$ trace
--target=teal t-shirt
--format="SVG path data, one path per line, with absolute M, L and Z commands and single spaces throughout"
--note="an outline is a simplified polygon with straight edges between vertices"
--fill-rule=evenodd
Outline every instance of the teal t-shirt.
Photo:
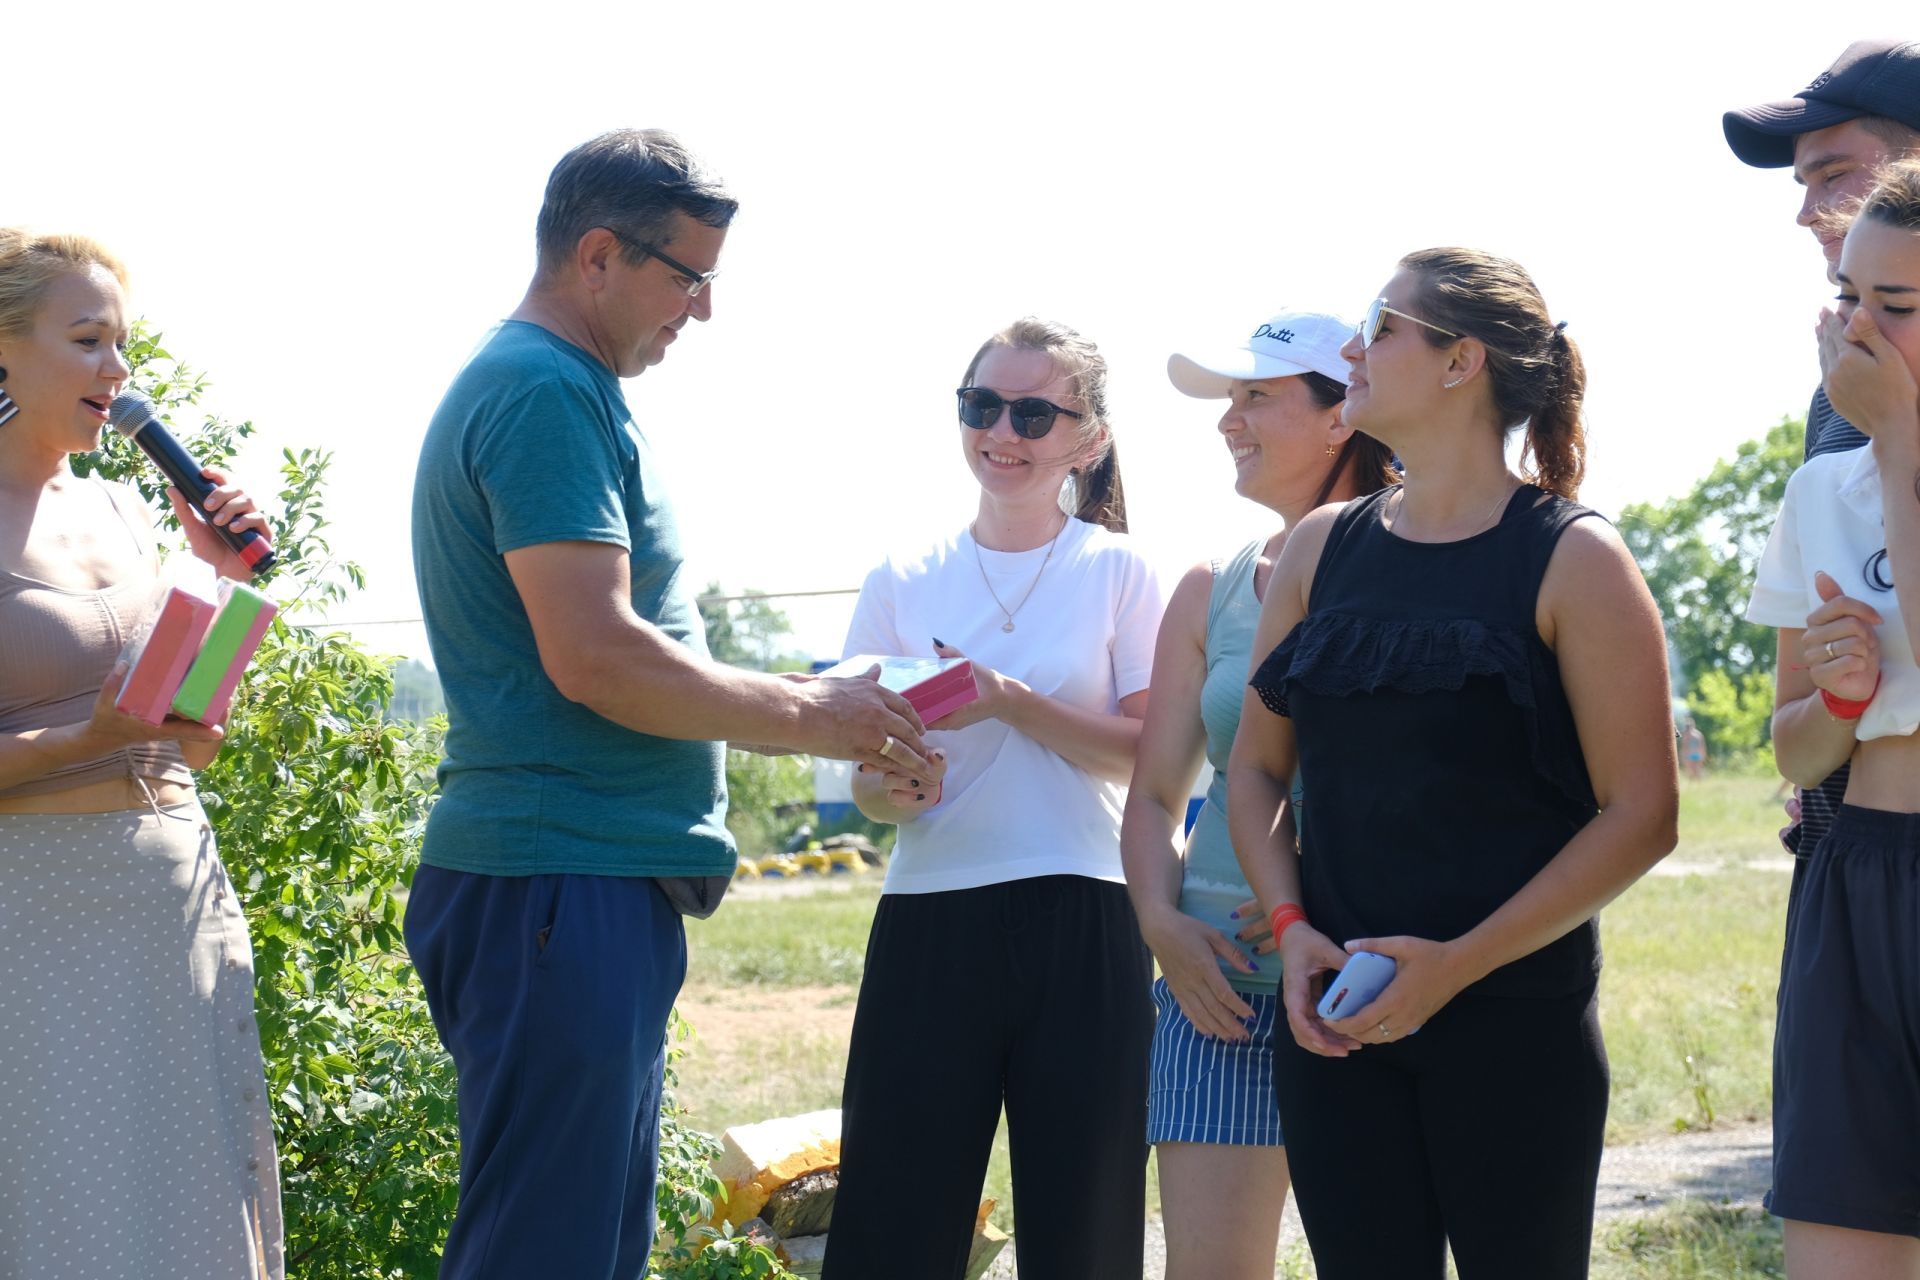
M 441 868 L 498 875 L 574 873 L 634 876 L 728 876 L 734 867 L 734 845 L 725 827 L 724 744 L 659 738 L 631 731 L 562 696 L 543 670 L 530 623 L 503 557 L 515 549 L 563 540 L 618 544 L 630 553 L 633 610 L 691 651 L 706 656 L 704 629 L 684 574 L 677 528 L 647 443 L 632 421 L 617 377 L 590 354 L 535 324 L 508 320 L 493 333 L 459 374 L 436 410 L 422 447 L 413 497 L 412 532 L 416 573 L 431 651 L 445 692 L 449 723 L 437 801 L 427 824 L 421 861 Z

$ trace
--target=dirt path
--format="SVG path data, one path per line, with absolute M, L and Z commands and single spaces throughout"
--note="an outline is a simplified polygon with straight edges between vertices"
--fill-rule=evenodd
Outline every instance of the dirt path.
M 1596 1205 L 1596 1234 L 1610 1221 L 1630 1214 L 1649 1211 L 1684 1198 L 1725 1201 L 1757 1207 L 1770 1181 L 1771 1125 L 1759 1124 L 1723 1128 L 1610 1147 L 1603 1155 Z M 1151 1212 L 1147 1220 L 1143 1280 L 1163 1280 L 1166 1257 L 1161 1218 Z M 1295 1203 L 1290 1196 L 1282 1224 L 1281 1253 L 1303 1237 Z M 988 1280 L 1013 1280 L 1017 1275 L 1017 1240 L 987 1274 Z
M 1771 1125 L 1727 1126 L 1611 1147 L 1603 1155 L 1596 1205 L 1596 1227 L 1622 1215 L 1652 1210 L 1684 1197 L 1729 1201 L 1757 1206 L 1770 1180 Z M 853 1017 L 853 987 L 688 989 L 679 1006 L 699 1030 L 700 1079 L 732 1083 L 729 1093 L 763 1074 L 768 1045 L 816 1043 L 821 1057 L 842 1055 Z M 1147 1223 L 1144 1280 L 1163 1280 L 1164 1238 L 1158 1213 L 1150 1213 Z M 1290 1196 L 1282 1226 L 1282 1253 L 1303 1238 L 1297 1211 Z M 1016 1249 L 1012 1247 L 988 1274 L 989 1280 L 1012 1280 L 1017 1276 Z M 682 1089 L 687 1101 L 703 1112 L 718 1099 L 702 1098 L 698 1086 Z M 751 1101 L 734 1096 L 727 1100 L 737 1106 Z

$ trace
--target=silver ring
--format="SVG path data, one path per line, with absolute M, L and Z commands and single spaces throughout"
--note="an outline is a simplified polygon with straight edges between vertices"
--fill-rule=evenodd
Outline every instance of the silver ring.
M 1382 1022 L 1376 1027 L 1382 1036 L 1390 1038 L 1392 1033 L 1386 1022 Z
M 1829 661 L 1835 660 L 1836 655 L 1834 648 L 1834 642 L 1830 640 L 1824 644 L 1826 656 Z

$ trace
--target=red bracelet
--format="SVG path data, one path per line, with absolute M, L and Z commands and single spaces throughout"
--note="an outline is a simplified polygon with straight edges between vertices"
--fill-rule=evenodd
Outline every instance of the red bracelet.
M 1880 678 L 1877 672 L 1874 688 L 1865 699 L 1859 700 L 1842 699 L 1823 687 L 1820 691 L 1821 698 L 1829 714 L 1836 720 L 1847 721 L 1859 719 L 1872 701 L 1878 690 Z
M 1296 923 L 1305 923 L 1307 918 L 1302 908 L 1297 903 L 1285 902 L 1276 906 L 1269 915 L 1270 926 L 1274 943 L 1277 947 L 1287 928 Z

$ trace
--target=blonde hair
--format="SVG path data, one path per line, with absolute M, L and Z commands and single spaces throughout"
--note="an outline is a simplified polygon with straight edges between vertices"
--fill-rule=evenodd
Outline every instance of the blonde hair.
M 1028 316 L 1018 320 L 984 342 L 968 364 L 961 386 L 971 385 L 982 359 L 993 349 L 1002 347 L 1043 353 L 1068 380 L 1074 395 L 1084 406 L 1085 418 L 1074 425 L 1082 445 L 1100 439 L 1098 450 L 1074 471 L 1075 517 L 1120 533 L 1127 530 L 1125 501 L 1107 406 L 1108 361 L 1095 345 L 1068 326 Z
M 1920 231 L 1920 159 L 1908 159 L 1885 164 L 1875 174 L 1876 184 L 1860 205 L 1857 216 L 1909 231 Z
M 0 228 L 0 340 L 22 338 L 32 327 L 33 319 L 52 286 L 67 272 L 85 272 L 96 266 L 107 269 L 125 289 L 128 282 L 127 270 L 118 258 L 92 238 L 75 234 L 38 234 L 22 228 Z

